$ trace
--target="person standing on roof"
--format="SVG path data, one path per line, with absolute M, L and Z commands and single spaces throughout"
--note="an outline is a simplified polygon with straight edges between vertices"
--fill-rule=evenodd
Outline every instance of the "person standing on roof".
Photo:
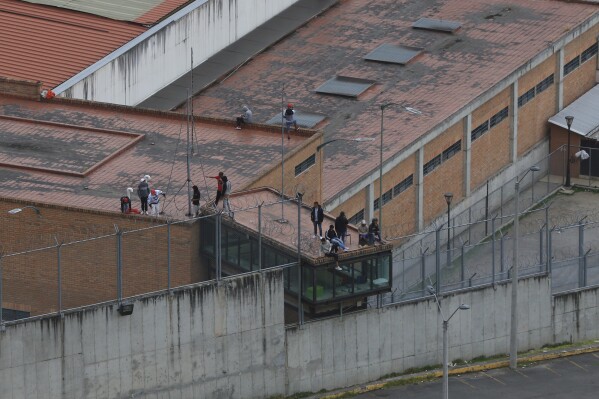
M 197 217 L 199 216 L 200 206 L 200 201 L 201 195 L 199 189 L 195 184 L 192 188 L 193 190 L 192 203 L 194 210 L 194 216 Z
M 231 193 L 232 187 L 231 183 L 228 179 L 227 176 L 223 176 L 222 180 L 223 182 L 223 211 L 227 213 L 230 217 L 232 214 L 230 206 L 229 197 Z
M 289 103 L 288 105 L 287 103 L 287 108 L 283 113 L 284 120 L 285 124 L 285 131 L 287 134 L 289 140 L 290 138 L 289 132 L 291 125 L 294 125 L 296 133 L 298 130 L 297 122 L 295 118 L 295 111 L 293 108 L 293 104 Z
M 347 229 L 349 222 L 344 212 L 342 211 L 339 216 L 335 219 L 335 229 L 339 238 L 345 243 L 345 238 L 347 234 Z
M 314 202 L 314 206 L 311 209 L 311 220 L 313 224 L 314 228 L 314 233 L 313 238 L 317 237 L 317 228 L 319 233 L 319 237 L 322 238 L 322 223 L 324 220 L 324 211 L 321 206 L 318 202 Z
M 161 214 L 160 203 L 160 195 L 161 195 L 165 198 L 166 198 L 166 194 L 161 190 L 156 189 L 152 189 L 148 198 L 148 205 L 149 205 L 151 209 L 151 213 L 153 216 L 157 216 Z
M 218 176 L 209 176 L 209 178 L 213 178 L 217 180 L 217 190 L 216 197 L 214 203 L 215 208 L 217 206 L 219 201 L 222 196 L 223 185 L 223 181 L 222 179 L 224 175 L 224 173 L 223 172 L 219 172 Z
M 240 130 L 242 124 L 248 124 L 252 122 L 252 112 L 248 107 L 244 105 L 242 108 L 243 109 L 243 113 L 236 119 L 236 129 Z
M 138 186 L 137 192 L 141 202 L 141 212 L 143 215 L 147 215 L 148 207 L 148 198 L 150 194 L 150 191 L 148 183 L 147 183 L 145 178 L 142 178 Z

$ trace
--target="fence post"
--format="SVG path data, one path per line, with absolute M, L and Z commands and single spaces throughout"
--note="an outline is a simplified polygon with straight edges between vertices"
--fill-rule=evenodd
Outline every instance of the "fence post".
M 468 242 L 471 242 L 471 229 L 472 225 L 471 216 L 471 207 L 468 207 Z
M 167 218 L 167 286 L 168 294 L 171 295 L 171 223 L 170 219 Z
M 58 299 L 57 297 L 58 303 L 58 314 L 62 316 L 62 284 L 61 261 L 61 251 L 62 243 L 59 243 L 55 235 L 54 237 L 55 241 L 57 245 L 57 281 L 58 293 L 57 291 Z
M 579 288 L 585 287 L 584 286 L 583 282 L 584 278 L 585 257 L 584 250 L 584 225 L 581 219 L 579 226 L 578 225 L 579 235 Z
M 5 331 L 5 329 L 3 317 L 3 296 L 2 287 L 3 283 L 2 276 L 2 269 L 3 271 L 2 260 L 3 254 L 0 254 L 0 332 Z
M 546 226 L 547 225 L 543 224 L 539 232 L 539 260 L 540 260 L 539 264 L 542 266 L 544 262 L 543 255 L 544 250 L 543 246 L 543 242 L 544 230 Z
M 588 249 L 584 256 L 583 263 L 583 283 L 582 287 L 586 287 L 587 285 L 587 256 L 588 254 L 591 250 L 591 248 Z
M 500 214 L 502 220 L 503 218 L 503 207 L 504 191 L 504 187 L 503 184 L 500 188 Z
M 485 236 L 489 235 L 488 234 L 488 223 L 489 203 L 489 182 L 487 179 L 486 186 L 485 206 Z
M 501 234 L 500 243 L 500 273 L 503 273 L 505 269 L 505 261 L 504 257 L 505 245 L 505 235 L 503 234 Z
M 464 260 L 465 252 L 465 247 L 469 241 L 465 241 L 467 242 L 463 244 L 461 248 L 461 256 L 460 275 L 461 287 L 464 288 L 465 280 L 465 258 Z
M 302 297 L 302 279 L 301 256 L 301 209 L 302 199 L 303 193 L 297 192 L 297 201 L 298 205 L 297 210 L 297 245 L 298 267 L 298 319 L 300 327 L 303 324 L 304 320 Z M 343 304 L 340 302 L 341 312 L 342 314 L 342 310 Z
M 116 225 L 115 227 L 117 230 L 116 234 L 117 240 L 117 299 L 120 306 L 122 299 L 122 252 L 121 248 L 122 244 L 122 232 Z
M 261 230 L 262 223 L 261 225 L 262 217 L 262 206 L 264 202 L 264 201 L 259 205 L 258 206 L 258 264 L 259 270 L 262 270 L 262 228 Z
M 545 206 L 545 215 L 546 235 L 546 244 L 547 250 L 546 263 L 546 271 L 549 272 L 550 270 L 549 265 L 551 253 L 550 254 L 549 240 L 550 236 L 549 219 L 549 206 Z M 548 178 L 549 180 L 549 175 Z
M 491 231 L 492 237 L 492 284 L 495 285 L 495 222 L 497 215 L 496 215 L 492 218 L 491 222 L 492 232 Z
M 423 296 L 424 296 L 428 295 L 426 282 L 426 271 L 425 266 L 426 252 L 428 251 L 428 247 L 426 250 L 421 253 L 421 280 L 422 284 Z
M 554 228 L 548 229 L 547 254 L 548 272 L 550 275 L 552 271 L 552 233 L 556 226 L 552 227 Z
M 435 263 L 436 284 L 436 292 L 439 293 L 441 292 L 441 276 L 440 253 L 440 234 L 442 226 L 435 231 L 435 254 L 436 260 L 435 258 L 436 265 Z
M 221 250 L 222 249 L 221 242 L 222 237 L 221 230 L 221 214 L 219 211 L 216 215 L 216 272 L 216 281 L 220 281 L 222 277 L 221 266 L 221 261 L 222 257 Z
M 534 173 L 535 173 L 534 170 L 531 169 L 531 195 L 532 199 L 531 200 L 531 204 L 534 204 L 534 184 L 535 186 Z

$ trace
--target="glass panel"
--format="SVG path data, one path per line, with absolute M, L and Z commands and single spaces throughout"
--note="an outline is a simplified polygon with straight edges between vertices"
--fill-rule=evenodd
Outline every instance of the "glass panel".
M 239 238 L 238 234 L 232 231 L 228 231 L 227 237 L 228 239 L 226 245 L 223 242 L 223 254 L 226 260 L 230 263 L 234 265 L 239 265 Z
M 373 272 L 373 284 L 375 288 L 389 287 L 390 283 L 389 274 L 391 262 L 391 255 L 384 254 L 380 256 L 377 260 L 376 268 L 374 268 Z
M 333 273 L 327 268 L 320 268 L 315 271 L 316 280 L 315 289 L 316 297 L 316 301 L 321 301 L 333 298 Z M 307 294 L 310 296 L 310 293 Z
M 251 255 L 250 240 L 248 236 L 244 235 L 239 235 L 239 266 L 245 270 L 251 271 L 250 263 L 251 265 Z
M 342 271 L 334 271 L 335 289 L 335 297 L 337 298 L 347 296 L 353 293 L 353 285 L 354 281 L 353 274 L 353 269 L 350 264 L 341 264 Z
M 311 301 L 314 301 L 315 289 L 314 291 L 313 270 L 307 267 L 302 267 L 302 281 L 303 293 L 302 295 Z
M 352 265 L 354 276 L 354 286 L 355 292 L 367 291 L 372 289 L 371 266 L 373 259 L 364 259 L 353 263 Z
M 206 221 L 201 224 L 201 232 L 202 238 L 201 247 L 201 251 L 210 255 L 214 255 L 215 247 L 215 237 L 214 224 L 210 221 Z
M 250 241 L 251 241 L 252 261 L 251 259 L 252 270 L 258 270 L 260 269 L 259 260 L 258 241 L 257 240 L 252 238 Z
M 292 292 L 297 293 L 297 283 L 298 279 L 297 272 L 298 274 L 297 266 L 285 269 L 288 271 L 288 289 Z
M 275 254 L 273 250 L 267 247 L 263 246 L 263 267 L 265 268 L 272 267 L 276 265 L 276 261 Z

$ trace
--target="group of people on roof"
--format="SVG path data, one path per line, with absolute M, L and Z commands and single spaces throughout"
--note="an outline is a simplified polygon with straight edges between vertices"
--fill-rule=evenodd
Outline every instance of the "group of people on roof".
M 292 103 L 288 103 L 286 108 L 282 114 L 282 118 L 287 136 L 288 140 L 291 138 L 289 133 L 291 126 L 294 126 L 296 133 L 298 130 L 298 126 L 297 121 L 295 116 L 296 112 Z M 252 123 L 253 115 L 252 111 L 244 104 L 242 108 L 242 113 L 236 119 L 236 129 L 238 130 L 242 129 L 242 125 Z

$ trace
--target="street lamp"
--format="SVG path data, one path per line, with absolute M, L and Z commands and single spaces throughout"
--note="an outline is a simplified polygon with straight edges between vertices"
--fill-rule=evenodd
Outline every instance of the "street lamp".
M 442 399 L 448 399 L 448 365 L 449 361 L 448 357 L 448 328 L 450 319 L 456 314 L 458 310 L 466 310 L 470 309 L 470 306 L 465 304 L 460 304 L 446 320 L 442 310 L 439 300 L 433 287 L 428 285 L 427 290 L 433 295 L 437 304 L 439 312 L 443 320 L 443 383 L 442 381 L 443 388 L 442 390 L 443 394 Z
M 518 285 L 518 268 L 519 246 L 519 207 L 520 183 L 529 172 L 540 171 L 539 167 L 535 165 L 529 168 L 520 178 L 516 175 L 515 190 L 515 206 L 514 229 L 514 241 L 513 262 L 512 271 L 511 314 L 510 337 L 510 368 L 514 370 L 517 369 L 517 307 Z
M 382 215 L 383 197 L 382 199 L 383 191 L 383 185 L 382 181 L 383 173 L 383 145 L 384 123 L 384 110 L 389 107 L 393 106 L 405 111 L 411 114 L 418 115 L 422 114 L 422 112 L 414 108 L 394 103 L 386 103 L 380 105 L 381 112 L 380 133 L 380 152 L 379 175 L 379 230 L 382 236 Z
M 281 121 L 282 119 L 281 128 L 282 139 L 281 144 L 281 218 L 277 220 L 279 222 L 283 224 L 288 222 L 284 215 L 284 146 L 285 118 L 284 120 L 285 113 L 285 109 L 284 102 L 285 92 L 284 87 L 281 91 Z
M 24 206 L 21 208 L 15 208 L 8 211 L 9 214 L 16 214 L 21 212 L 25 209 L 27 209 L 29 208 L 34 210 L 38 216 L 41 216 L 41 212 L 37 207 L 33 206 Z
M 447 245 L 447 251 L 450 251 L 450 230 L 451 226 L 450 219 L 450 207 L 453 197 L 453 193 L 449 192 L 448 192 L 444 194 L 444 195 L 447 205 L 447 216 L 448 224 Z
M 574 118 L 573 116 L 567 116 L 565 117 L 567 124 L 568 129 L 567 144 L 567 157 L 566 172 L 566 176 L 565 187 L 570 188 L 571 184 L 570 177 L 570 144 L 571 128 Z

